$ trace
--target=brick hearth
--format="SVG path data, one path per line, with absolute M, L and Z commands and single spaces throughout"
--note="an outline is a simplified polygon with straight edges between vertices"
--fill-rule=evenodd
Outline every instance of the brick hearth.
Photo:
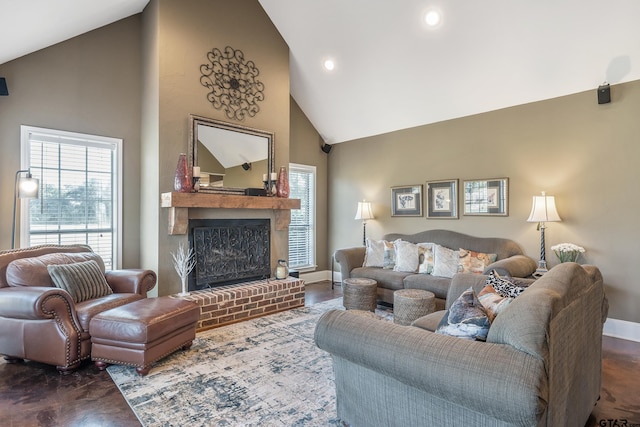
M 200 316 L 197 327 L 198 331 L 209 329 L 297 307 L 305 306 L 305 292 L 304 281 L 297 278 L 289 277 L 281 280 L 270 279 L 225 286 L 205 290 L 193 291 L 187 296 L 181 296 L 173 295 L 174 298 L 179 298 L 196 302 L 200 307 Z

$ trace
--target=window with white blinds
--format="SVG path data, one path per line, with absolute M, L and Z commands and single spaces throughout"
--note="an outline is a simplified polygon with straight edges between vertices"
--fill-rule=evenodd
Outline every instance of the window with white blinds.
M 290 198 L 301 199 L 301 209 L 291 211 L 291 220 L 289 228 L 289 266 L 299 271 L 316 268 L 315 257 L 315 188 L 316 170 L 315 166 L 311 166 L 296 164 L 290 164 L 289 170 Z
M 21 218 L 21 246 L 31 246 L 43 244 L 87 244 L 102 257 L 108 270 L 118 268 L 121 216 L 119 212 L 121 186 L 119 176 L 121 168 L 121 139 L 110 138 L 69 132 L 21 126 L 23 169 L 29 169 L 34 178 L 39 179 L 39 198 L 29 200 L 28 209 L 24 209 Z

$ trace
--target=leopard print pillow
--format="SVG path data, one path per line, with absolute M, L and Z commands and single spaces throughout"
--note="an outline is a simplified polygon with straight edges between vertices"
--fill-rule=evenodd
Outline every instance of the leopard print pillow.
M 502 277 L 494 270 L 492 270 L 489 275 L 489 277 L 486 281 L 486 285 L 492 286 L 501 296 L 506 297 L 514 298 L 520 295 L 526 288 L 515 284 L 513 279 L 506 277 Z

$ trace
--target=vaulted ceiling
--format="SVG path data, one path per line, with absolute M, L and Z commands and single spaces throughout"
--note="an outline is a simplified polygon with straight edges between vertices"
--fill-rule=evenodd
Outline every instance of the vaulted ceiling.
M 258 0 L 290 48 L 291 94 L 326 141 L 335 143 L 589 90 L 593 90 L 595 104 L 597 87 L 604 82 L 615 84 L 640 79 L 640 25 L 640 3 L 636 0 L 486 0 L 482 1 L 408 0 Z M 4 23 L 0 27 L 0 64 L 142 11 L 149 0 L 0 0 Z M 428 10 L 438 10 L 442 21 L 435 27 L 426 26 L 423 17 Z M 322 68 L 326 58 L 336 62 L 333 72 Z

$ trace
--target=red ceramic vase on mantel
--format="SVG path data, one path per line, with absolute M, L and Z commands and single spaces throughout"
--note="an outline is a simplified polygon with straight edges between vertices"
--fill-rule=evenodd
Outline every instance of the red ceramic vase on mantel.
M 177 192 L 191 192 L 192 188 L 192 180 L 185 153 L 180 153 L 179 158 L 175 173 L 174 182 L 174 190 Z
M 288 198 L 290 193 L 290 189 L 287 170 L 284 166 L 280 168 L 276 185 L 276 193 L 277 197 Z

